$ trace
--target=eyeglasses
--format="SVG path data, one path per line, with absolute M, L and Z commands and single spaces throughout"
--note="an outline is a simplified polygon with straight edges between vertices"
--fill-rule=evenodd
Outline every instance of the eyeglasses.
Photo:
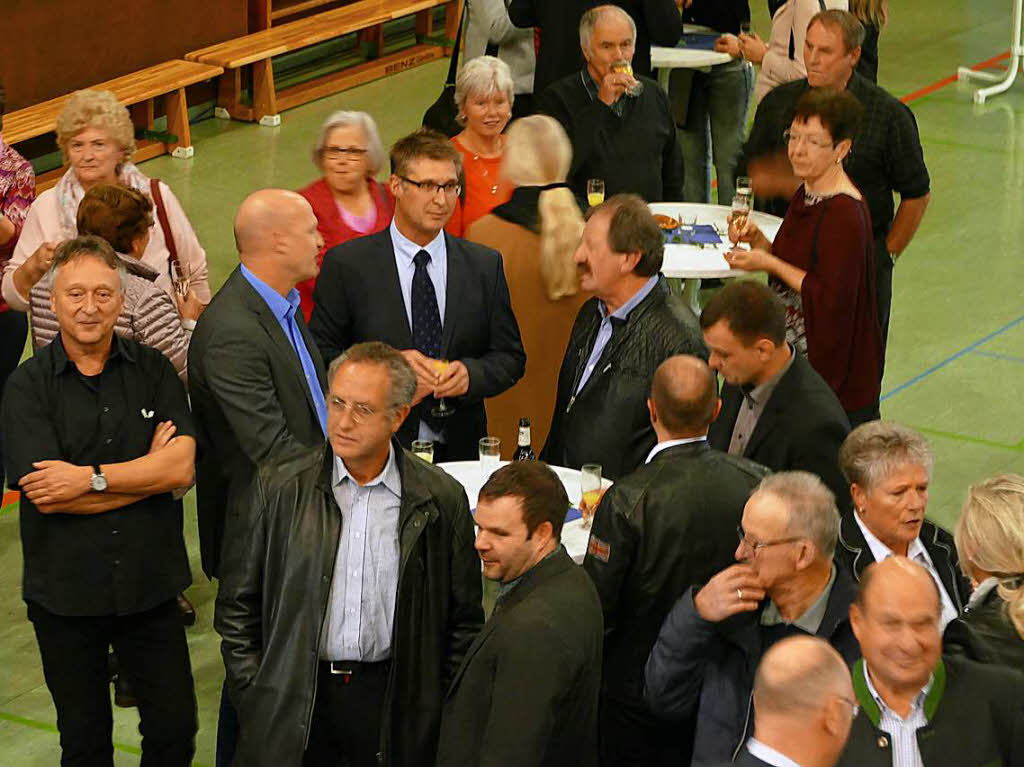
M 860 710 L 860 706 L 858 702 L 854 700 L 847 698 L 844 696 L 837 696 L 841 700 L 851 706 L 851 719 L 856 719 L 857 716 Z
M 817 138 L 804 134 L 796 133 L 788 129 L 783 132 L 783 139 L 788 144 L 797 144 L 802 141 L 814 147 L 822 149 L 831 148 L 835 146 L 835 142 L 826 140 L 821 138 Z
M 403 176 L 398 176 L 399 179 L 412 185 L 432 196 L 436 195 L 438 191 L 443 191 L 446 197 L 453 197 L 458 195 L 461 191 L 462 187 L 460 183 L 456 181 L 449 182 L 442 184 L 432 181 L 415 181 Z
M 363 403 L 348 403 L 341 399 L 333 396 L 328 398 L 328 407 L 333 410 L 338 411 L 339 415 L 347 410 L 350 412 L 353 421 L 357 424 L 364 424 L 375 415 L 379 412 Z
M 739 543 L 745 545 L 756 554 L 760 550 L 765 548 L 799 541 L 804 537 L 791 537 L 779 539 L 771 541 L 758 541 L 747 536 L 741 525 L 736 527 Z
M 350 159 L 357 160 L 362 158 L 368 153 L 368 149 L 357 147 L 350 147 L 332 146 L 324 146 L 321 151 L 323 156 L 327 159 L 331 160 Z

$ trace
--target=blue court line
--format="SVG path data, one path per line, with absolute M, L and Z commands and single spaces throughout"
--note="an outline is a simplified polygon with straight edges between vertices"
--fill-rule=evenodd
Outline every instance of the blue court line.
M 884 401 L 917 383 L 959 358 L 971 352 L 996 337 L 1024 321 L 1024 314 L 987 335 L 905 382 L 881 397 L 881 401 Z
M 1024 364 L 1024 357 L 1009 355 L 993 352 L 974 350 L 972 354 L 979 356 L 1008 361 Z

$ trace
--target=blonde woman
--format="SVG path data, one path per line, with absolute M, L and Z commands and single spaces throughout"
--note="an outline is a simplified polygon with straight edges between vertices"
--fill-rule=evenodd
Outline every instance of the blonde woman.
M 889 12 L 887 0 L 849 0 L 849 10 L 862 24 L 865 29 L 865 38 L 861 48 L 861 55 L 856 68 L 857 73 L 874 83 L 877 83 L 878 67 L 878 43 L 881 30 L 885 27 L 888 21 Z
M 955 532 L 955 541 L 962 568 L 974 587 L 966 612 L 947 626 L 944 636 L 945 652 L 960 654 L 981 662 L 1024 668 L 1024 477 L 1006 473 L 989 479 L 970 487 Z
M 519 323 L 527 360 L 526 373 L 516 386 L 487 402 L 489 433 L 500 437 L 506 458 L 515 450 L 519 417 L 530 417 L 535 452 L 545 442 L 554 406 L 558 373 L 574 318 L 589 295 L 580 291 L 573 257 L 583 226 L 583 218 L 575 199 L 565 182 L 573 158 L 570 142 L 560 124 L 552 118 L 538 114 L 513 122 L 507 131 L 501 176 L 514 189 L 510 199 L 471 225 L 466 234 L 467 239 L 501 250 L 513 310 Z
M 32 288 L 48 270 L 57 245 L 78 235 L 76 219 L 79 204 L 87 191 L 101 184 L 126 186 L 147 195 L 166 216 L 171 241 L 158 220 L 150 227 L 148 244 L 140 260 L 156 272 L 155 284 L 173 298 L 175 294 L 171 251 L 176 251 L 176 258 L 189 278 L 189 285 L 204 305 L 210 301 L 206 256 L 182 207 L 168 186 L 145 176 L 131 161 L 135 148 L 134 128 L 128 112 L 110 91 L 81 90 L 74 93 L 67 101 L 56 123 L 57 140 L 67 170 L 56 186 L 41 193 L 30 208 L 14 253 L 4 269 L 2 281 L 2 296 L 11 307 L 20 311 L 28 311 Z

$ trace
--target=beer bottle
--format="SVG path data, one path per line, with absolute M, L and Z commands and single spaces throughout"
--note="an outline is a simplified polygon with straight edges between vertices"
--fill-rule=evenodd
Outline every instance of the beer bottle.
M 513 461 L 526 460 L 535 460 L 535 455 L 531 445 L 531 428 L 529 418 L 519 418 L 519 427 L 518 446 L 513 457 Z

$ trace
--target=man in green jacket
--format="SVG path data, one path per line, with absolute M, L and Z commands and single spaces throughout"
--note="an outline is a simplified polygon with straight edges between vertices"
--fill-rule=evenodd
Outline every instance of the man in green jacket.
M 868 567 L 862 576 L 858 598 L 851 608 L 851 624 L 864 656 L 853 668 L 853 681 L 861 712 L 856 720 L 838 767 L 937 767 L 950 764 L 959 767 L 1016 767 L 1024 764 L 1024 677 L 1017 672 L 941 655 L 940 602 L 936 584 L 924 566 L 902 557 L 892 557 Z

